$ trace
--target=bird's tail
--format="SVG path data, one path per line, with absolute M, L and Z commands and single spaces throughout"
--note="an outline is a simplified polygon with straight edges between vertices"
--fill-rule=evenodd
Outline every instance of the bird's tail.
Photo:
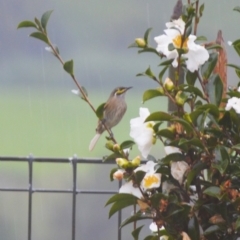
M 102 134 L 97 133 L 93 138 L 90 143 L 89 147 L 89 151 L 92 151 L 96 144 L 101 135 Z

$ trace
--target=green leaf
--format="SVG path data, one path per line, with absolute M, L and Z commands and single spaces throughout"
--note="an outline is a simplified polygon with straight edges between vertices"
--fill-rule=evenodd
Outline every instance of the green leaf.
M 188 189 L 191 184 L 193 180 L 202 170 L 206 168 L 207 165 L 205 165 L 207 164 L 201 161 L 198 161 L 192 168 L 192 170 L 188 173 L 187 177 L 187 181 L 186 188 Z
M 133 235 L 134 240 L 139 240 L 139 236 L 141 229 L 145 226 L 143 225 L 137 228 L 132 232 L 132 237 Z
M 146 76 L 147 76 L 153 79 L 157 79 L 156 78 L 154 74 L 151 70 L 150 67 L 145 71 Z
M 168 65 L 164 67 L 159 74 L 159 79 L 160 83 L 164 82 L 162 80 L 163 76 L 168 68 L 169 68 L 169 65 Z
M 157 236 L 150 235 L 146 237 L 145 236 L 144 240 L 159 240 L 159 237 Z
M 187 92 L 195 94 L 195 95 L 200 97 L 204 99 L 204 97 L 202 93 L 199 89 L 200 88 L 197 88 L 193 86 L 185 84 L 183 84 L 179 86 L 179 89 L 185 92 Z
M 158 57 L 159 55 L 159 54 L 155 48 L 149 47 L 144 47 L 144 48 L 138 51 L 138 53 L 148 52 L 157 54 Z
M 121 149 L 125 149 L 130 148 L 135 144 L 135 142 L 131 140 L 127 140 L 127 141 L 122 142 L 120 146 Z
M 130 194 L 118 194 L 119 196 L 115 195 L 112 197 L 118 198 L 117 200 L 113 202 L 113 204 L 110 209 L 109 212 L 109 218 L 110 218 L 117 212 L 123 209 L 124 208 L 131 206 L 137 203 L 137 198 Z M 108 201 L 106 205 L 110 204 L 109 203 L 109 201 Z
M 204 9 L 204 3 L 202 4 L 201 5 L 199 9 L 199 13 L 200 17 L 202 17 Z
M 229 66 L 235 69 L 236 70 L 240 71 L 240 66 L 233 64 L 227 64 L 227 66 Z
M 74 63 L 73 60 L 72 60 L 65 62 L 63 67 L 65 71 L 71 75 L 75 74 L 74 73 L 73 67 Z
M 146 118 L 145 122 L 152 121 L 169 121 L 174 118 L 169 114 L 164 112 L 155 112 L 151 114 Z
M 207 50 L 212 50 L 215 49 L 213 50 L 222 49 L 222 46 L 218 44 L 212 44 L 206 47 Z
M 233 10 L 236 11 L 240 12 L 240 7 L 238 6 L 236 6 L 236 8 L 235 6 Z
M 183 146 L 184 145 L 189 146 L 193 146 L 197 147 L 201 149 L 204 149 L 204 147 L 201 140 L 198 138 L 193 138 L 189 140 L 183 139 L 182 138 L 179 142 L 179 146 Z
M 238 144 L 237 144 L 233 146 L 232 145 L 232 149 L 240 150 L 240 143 Z
M 135 222 L 139 220 L 152 219 L 152 217 L 147 216 L 143 215 L 140 211 L 139 213 L 137 213 L 134 215 L 128 218 L 122 222 L 120 228 L 124 227 L 125 226 L 130 223 Z
M 197 217 L 194 215 L 195 216 L 191 217 L 188 223 L 188 234 L 190 238 L 190 239 L 199 240 L 200 238 L 199 224 L 198 221 Z
M 86 88 L 82 86 L 82 88 L 81 86 L 83 93 L 84 91 L 85 96 L 89 96 L 88 95 Z M 86 100 L 81 92 L 80 91 L 80 95 L 81 99 L 85 100 L 86 102 Z
M 207 85 L 208 94 L 210 99 L 211 100 L 209 101 L 217 106 L 219 106 L 222 100 L 223 88 L 223 84 L 221 79 L 219 75 L 217 74 L 213 74 L 210 78 Z
M 163 129 L 159 130 L 156 134 L 158 136 L 159 136 L 169 139 L 173 140 L 175 137 L 175 132 L 174 134 L 171 130 L 167 129 Z
M 46 35 L 40 32 L 34 32 L 30 34 L 30 36 L 38 39 L 48 44 L 49 43 L 48 39 Z
M 204 234 L 205 236 L 213 233 L 219 230 L 220 230 L 219 226 L 215 225 L 213 225 L 211 226 L 204 231 Z
M 41 24 L 39 20 L 35 17 L 34 20 L 38 27 L 41 31 L 43 30 Z
M 167 60 L 163 62 L 161 62 L 159 66 L 168 66 L 172 64 L 173 60 L 174 59 L 170 59 L 168 60 Z
M 240 39 L 236 39 L 238 40 L 235 40 L 232 44 L 235 50 L 240 57 Z
M 175 118 L 171 120 L 171 121 L 180 123 L 184 129 L 187 133 L 194 133 L 193 128 L 188 122 L 182 119 L 179 119 Z
M 184 161 L 186 158 L 183 154 L 179 153 L 172 153 L 165 156 L 165 157 L 161 159 L 160 163 L 163 164 L 168 164 L 173 161 L 175 162 L 178 161 Z
M 240 217 L 238 217 L 236 223 L 236 229 L 239 229 L 240 227 Z
M 209 58 L 207 62 L 206 61 L 202 67 L 202 72 L 203 78 L 204 80 L 208 80 L 208 79 L 212 73 L 212 72 L 214 69 L 216 65 L 218 58 L 218 53 L 216 52 L 212 52 L 214 53 L 211 53 Z
M 26 20 L 27 21 L 23 21 L 18 24 L 17 29 L 27 27 L 32 27 L 37 28 L 37 26 L 34 22 Z
M 205 111 L 209 110 L 209 114 L 211 114 L 214 118 L 218 119 L 219 115 L 219 110 L 217 106 L 213 104 L 207 104 L 203 105 L 197 108 L 197 110 Z
M 221 174 L 225 174 L 224 173 L 229 165 L 230 159 L 229 155 L 225 147 L 221 146 L 217 146 L 214 152 L 215 158 L 213 163 L 212 161 L 212 167 L 217 169 L 219 170 Z
M 221 193 L 221 191 L 220 187 L 214 186 L 210 186 L 212 187 L 209 187 L 203 191 L 204 194 L 214 197 L 219 198 Z
M 148 38 L 150 33 L 152 29 L 153 28 L 148 28 L 145 33 L 144 35 L 144 39 L 147 44 L 148 44 Z
M 103 116 L 105 105 L 107 103 L 104 103 L 100 104 L 96 110 L 96 114 L 99 119 L 103 119 L 104 116 Z
M 150 90 L 146 90 L 143 95 L 143 103 L 148 100 L 159 96 L 164 96 L 164 94 L 158 90 L 156 89 L 148 89 Z
M 197 41 L 207 41 L 207 38 L 204 36 L 198 36 L 196 40 Z
M 186 80 L 189 85 L 194 86 L 197 78 L 197 71 L 193 72 L 187 71 L 186 76 Z
M 141 172 L 140 170 L 135 173 L 135 178 L 136 184 L 140 184 L 141 183 L 143 179 L 146 174 L 146 172 L 142 171 Z
M 151 205 L 152 203 L 153 208 L 159 208 L 159 204 L 161 199 L 167 200 L 167 198 L 164 194 L 160 193 L 155 193 L 155 195 L 154 193 L 150 199 Z
M 43 28 L 45 31 L 46 33 L 46 30 L 47 24 L 51 14 L 53 11 L 54 10 L 51 10 L 46 12 L 42 15 L 41 20 L 41 24 Z

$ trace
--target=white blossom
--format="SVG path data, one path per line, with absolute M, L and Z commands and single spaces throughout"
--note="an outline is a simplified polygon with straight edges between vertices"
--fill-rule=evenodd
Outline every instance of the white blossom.
M 171 165 L 171 173 L 174 178 L 181 184 L 182 184 L 183 178 L 184 175 L 186 171 L 189 167 L 189 165 L 184 161 L 178 161 L 176 162 L 172 162 Z
M 139 150 L 144 158 L 147 158 L 153 144 L 155 144 L 156 139 L 154 135 L 154 129 L 153 131 L 154 122 L 144 122 L 145 120 L 150 114 L 149 110 L 146 108 L 140 108 L 139 114 L 140 116 L 136 118 L 130 120 L 130 135 L 134 140 L 137 145 Z
M 192 72 L 196 71 L 199 67 L 207 61 L 209 57 L 208 51 L 202 46 L 195 43 L 196 36 L 190 35 L 183 41 L 182 37 L 184 33 L 185 27 L 185 23 L 181 18 L 167 23 L 166 24 L 167 29 L 163 30 L 165 34 L 155 37 L 154 39 L 158 45 L 157 46 L 156 50 L 161 53 L 165 55 L 169 59 L 173 59 L 172 66 L 177 68 L 178 64 L 178 59 L 179 55 L 178 50 L 183 48 L 184 52 L 182 57 L 187 59 L 186 62 L 187 69 Z M 169 51 L 169 44 L 173 44 L 175 49 Z
M 131 194 L 135 196 L 140 199 L 143 197 L 141 192 L 139 188 L 134 186 L 132 181 L 128 181 L 130 182 L 127 182 L 123 185 L 120 187 L 119 192 L 120 193 L 126 193 Z
M 225 110 L 228 111 L 232 108 L 236 111 L 236 113 L 240 114 L 240 98 L 235 97 L 231 97 L 233 98 L 228 99 L 228 101 L 225 107 Z
M 148 161 L 147 163 L 139 167 L 134 170 L 135 172 L 139 171 L 143 171 L 146 172 L 146 173 L 141 183 L 141 189 L 144 191 L 155 188 L 157 188 L 160 186 L 161 182 L 161 175 L 160 173 L 156 173 L 155 166 L 157 164 L 152 161 Z

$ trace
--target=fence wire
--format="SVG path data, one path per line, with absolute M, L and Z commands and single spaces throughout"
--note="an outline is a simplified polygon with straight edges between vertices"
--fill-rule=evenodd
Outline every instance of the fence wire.
M 76 199 L 78 194 L 114 194 L 118 191 L 90 190 L 81 190 L 77 188 L 77 170 L 78 164 L 114 164 L 114 161 L 103 162 L 102 159 L 89 159 L 79 158 L 75 156 L 70 158 L 53 158 L 45 157 L 47 158 L 39 157 L 33 157 L 31 154 L 27 157 L 4 157 L 0 156 L 0 162 L 28 162 L 28 188 L 12 188 L 4 187 L 6 188 L 1 187 L 0 190 L 2 192 L 28 192 L 28 240 L 32 240 L 32 204 L 33 200 L 32 199 L 33 193 L 61 193 L 72 194 L 72 211 L 71 234 L 71 240 L 76 240 Z M 68 163 L 70 162 L 72 166 L 72 189 L 50 189 L 34 188 L 33 183 L 33 163 L 54 163 L 59 164 L 64 163 Z M 118 227 L 117 240 L 121 240 L 121 231 L 120 226 L 122 218 L 121 210 L 118 214 Z M 119 182 L 119 187 L 121 186 L 121 182 Z

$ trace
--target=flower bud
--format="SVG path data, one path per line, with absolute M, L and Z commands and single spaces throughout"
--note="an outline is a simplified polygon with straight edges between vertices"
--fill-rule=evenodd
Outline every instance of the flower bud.
M 129 161 L 123 158 L 118 158 L 117 157 L 116 162 L 118 165 L 120 167 L 124 169 L 128 167 L 129 165 Z
M 146 41 L 142 38 L 137 38 L 135 39 L 135 43 L 136 43 L 138 47 L 143 48 L 146 46 Z
M 174 88 L 174 84 L 170 78 L 166 78 L 164 83 L 164 87 L 165 87 L 167 91 L 172 91 Z
M 115 150 L 113 149 L 114 147 L 114 146 L 112 142 L 111 141 L 107 141 L 109 142 L 106 142 L 105 147 L 110 150 Z
M 187 95 L 184 94 L 184 92 L 180 91 L 179 90 L 175 97 L 176 102 L 179 106 L 183 106 L 187 99 Z
M 113 147 L 114 152 L 115 151 L 119 151 L 120 149 L 120 145 L 118 144 L 114 144 Z
M 113 175 L 113 179 L 118 180 L 122 180 L 124 175 L 124 171 L 119 169 L 119 170 L 116 171 Z
M 140 165 L 141 161 L 141 160 L 140 156 L 135 157 L 132 161 L 133 162 L 131 162 L 133 167 L 138 167 Z
M 160 93 L 164 95 L 164 89 L 161 87 L 157 88 L 157 89 Z

